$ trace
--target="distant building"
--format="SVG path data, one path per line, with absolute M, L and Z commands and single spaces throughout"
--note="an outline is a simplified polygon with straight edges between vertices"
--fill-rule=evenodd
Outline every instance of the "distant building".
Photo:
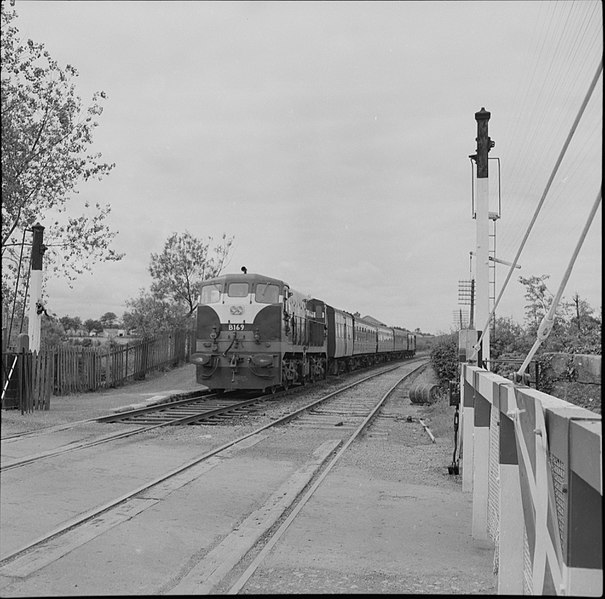
M 102 334 L 104 336 L 109 338 L 118 337 L 122 337 L 126 336 L 126 329 L 120 328 L 104 328 Z

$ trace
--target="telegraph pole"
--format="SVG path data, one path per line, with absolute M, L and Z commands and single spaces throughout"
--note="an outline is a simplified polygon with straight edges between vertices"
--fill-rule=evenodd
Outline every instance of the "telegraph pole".
M 30 351 L 40 351 L 41 329 L 41 316 L 44 310 L 41 297 L 42 289 L 42 274 L 43 256 L 46 248 L 43 244 L 43 237 L 44 227 L 37 223 L 32 227 L 33 235 L 31 261 L 30 288 L 30 300 L 28 330 Z
M 474 114 L 477 122 L 477 149 L 474 158 L 477 166 L 476 201 L 476 294 L 475 317 L 480 326 L 487 321 L 490 312 L 489 307 L 489 200 L 488 153 L 495 144 L 488 136 L 488 123 L 491 113 L 482 108 Z M 489 326 L 484 333 L 481 348 L 482 358 L 489 368 L 490 352 Z

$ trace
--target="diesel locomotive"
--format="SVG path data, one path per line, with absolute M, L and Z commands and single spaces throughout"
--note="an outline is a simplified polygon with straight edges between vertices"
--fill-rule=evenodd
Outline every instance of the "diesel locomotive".
M 196 366 L 196 381 L 215 391 L 248 390 L 273 390 L 278 387 L 287 388 L 296 383 L 303 384 L 325 378 L 329 374 L 335 374 L 384 361 L 413 357 L 416 349 L 416 337 L 403 329 L 384 326 L 328 305 L 324 301 L 294 290 L 284 281 L 258 274 L 247 273 L 244 267 L 241 273 L 223 275 L 203 282 L 196 312 L 196 345 L 189 361 Z

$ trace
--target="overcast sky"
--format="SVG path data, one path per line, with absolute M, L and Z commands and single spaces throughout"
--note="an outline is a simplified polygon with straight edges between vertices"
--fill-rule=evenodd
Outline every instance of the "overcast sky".
M 489 134 L 496 144 L 489 157 L 500 157 L 501 217 L 496 224 L 497 257 L 512 261 L 602 56 L 602 5 L 599 1 L 557 2 L 255 2 L 45 2 L 16 0 L 17 25 L 23 36 L 43 43 L 59 64 L 78 68 L 77 92 L 87 106 L 94 91 L 103 90 L 108 96 L 93 148 L 117 166 L 103 182 L 84 184 L 70 205 L 75 215 L 85 201 L 111 204 L 110 225 L 119 231 L 113 248 L 127 254 L 122 261 L 103 264 L 77 279 L 72 290 L 64 281 L 48 280 L 49 308 L 55 314 L 97 318 L 109 310 L 121 316 L 127 300 L 150 286 L 149 259 L 173 232 L 218 238 L 224 233 L 236 237 L 227 272 L 249 271 L 283 279 L 293 287 L 343 309 L 371 315 L 385 323 L 434 333 L 450 331 L 458 304 L 458 281 L 470 278 L 477 228 L 472 216 L 470 155 L 476 151 L 476 112 L 483 107 L 490 111 Z M 601 183 L 602 121 L 602 75 L 555 182 L 497 312 L 523 322 L 525 300 L 518 276 L 550 274 L 549 289 L 557 289 Z M 601 213 L 599 209 L 564 295 L 569 299 L 576 291 L 597 310 L 601 307 Z M 496 161 L 490 161 L 491 210 L 498 210 Z M 497 291 L 509 269 L 497 266 Z

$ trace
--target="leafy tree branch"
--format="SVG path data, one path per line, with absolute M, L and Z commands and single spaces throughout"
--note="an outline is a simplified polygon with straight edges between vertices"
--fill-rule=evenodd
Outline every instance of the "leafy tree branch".
M 90 270 L 96 261 L 118 260 L 123 256 L 110 249 L 115 234 L 106 223 L 111 208 L 97 203 L 93 208 L 86 203 L 84 212 L 78 215 L 72 201 L 79 184 L 94 178 L 102 181 L 116 165 L 103 162 L 100 153 L 90 153 L 94 130 L 98 125 L 97 119 L 103 112 L 102 102 L 107 98 L 104 92 L 95 93 L 89 106 L 84 109 L 75 88 L 78 71 L 71 64 L 61 68 L 42 44 L 29 40 L 22 42 L 15 24 L 18 15 L 1 0 L 2 35 L 0 40 L 1 78 L 0 108 L 1 112 L 2 217 L 1 234 L 3 267 L 6 259 L 9 268 L 3 269 L 2 280 L 13 280 L 15 276 L 14 260 L 18 259 L 18 249 L 24 232 L 37 222 L 45 226 L 45 244 L 53 249 L 45 255 L 45 262 L 55 274 L 72 280 L 85 270 Z

